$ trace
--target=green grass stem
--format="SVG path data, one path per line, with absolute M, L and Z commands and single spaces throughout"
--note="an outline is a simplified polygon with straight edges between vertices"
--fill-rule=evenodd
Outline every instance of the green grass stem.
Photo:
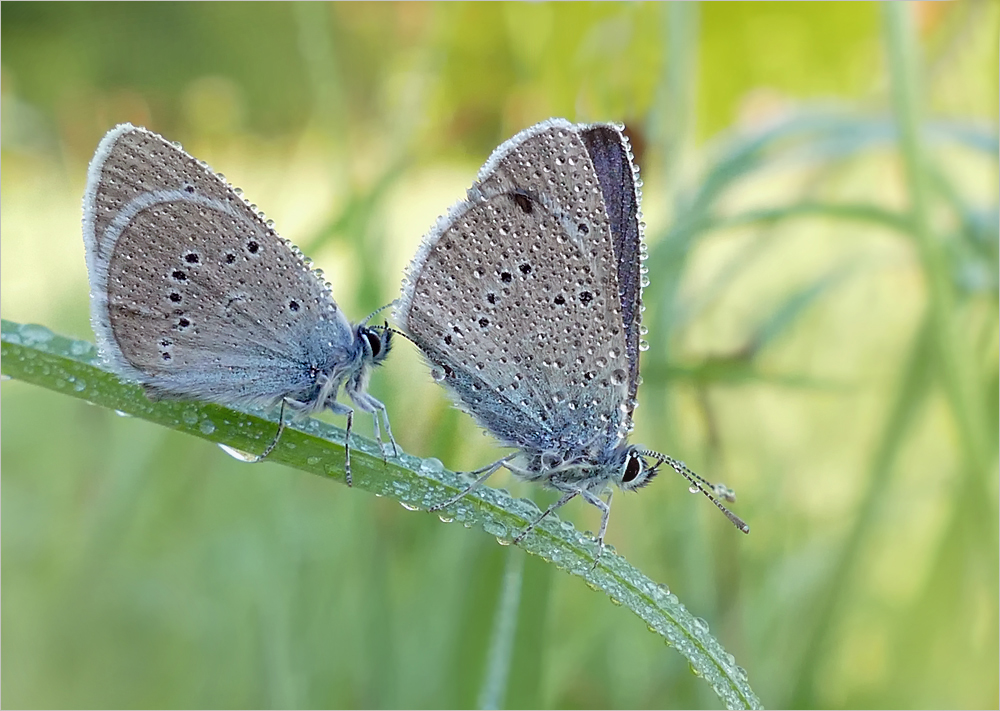
M 5 377 L 18 379 L 242 451 L 260 452 L 273 436 L 276 422 L 262 414 L 242 412 L 206 402 L 150 401 L 139 386 L 123 382 L 102 366 L 93 344 L 58 336 L 43 326 L 2 321 L 0 366 Z M 608 547 L 595 568 L 596 543 L 567 522 L 550 515 L 521 545 L 525 550 L 584 580 L 591 588 L 604 592 L 613 603 L 626 606 L 689 661 L 693 673 L 705 680 L 728 708 L 760 708 L 760 702 L 749 685 L 746 673 L 709 632 L 707 623 L 691 614 L 666 586 L 656 584 Z M 384 464 L 375 442 L 352 437 L 352 474 L 355 488 L 396 500 L 407 508 L 425 509 L 448 499 L 465 485 L 461 477 L 444 469 L 436 459 L 422 460 L 404 453 Z M 269 460 L 339 481 L 344 481 L 343 430 L 314 420 L 289 425 Z M 514 498 L 504 490 L 483 487 L 452 506 L 443 517 L 481 528 L 505 545 L 540 512 L 533 502 Z

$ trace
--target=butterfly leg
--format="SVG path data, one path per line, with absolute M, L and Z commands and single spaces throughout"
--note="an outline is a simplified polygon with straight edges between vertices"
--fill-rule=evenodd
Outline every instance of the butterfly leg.
M 399 450 L 391 430 L 390 423 L 387 411 L 384 405 L 380 401 L 378 404 L 380 408 L 386 431 L 393 448 L 393 454 L 394 458 L 399 457 Z
M 610 512 L 610 508 L 613 491 L 609 491 L 607 501 L 602 500 L 600 497 L 584 489 L 581 493 L 586 501 L 599 509 L 602 513 L 602 520 L 597 538 L 598 546 L 598 551 L 593 566 L 595 569 L 605 548 L 604 540 L 609 520 Z
M 284 416 L 286 401 L 282 398 L 279 414 L 279 421 L 277 430 L 272 440 L 262 453 L 250 460 L 253 464 L 265 459 L 276 447 L 285 427 L 285 421 Z
M 353 422 L 353 410 L 349 409 L 346 415 L 345 450 L 345 481 L 348 487 L 352 487 L 352 479 L 350 463 L 350 438 Z
M 327 407 L 333 414 L 346 416 L 345 449 L 345 482 L 348 486 L 352 486 L 352 480 L 350 462 L 350 440 L 353 423 L 353 418 L 354 410 L 350 407 L 338 402 L 335 401 L 327 403 Z
M 452 498 L 440 504 L 435 505 L 429 508 L 428 511 L 436 511 L 447 507 L 455 503 L 482 484 L 494 473 L 516 455 L 511 454 L 480 469 L 466 473 L 474 476 L 481 475 L 474 482 Z
M 513 543 L 517 544 L 521 542 L 527 535 L 531 531 L 544 519 L 551 513 L 565 504 L 578 495 L 585 492 L 578 490 L 574 490 L 566 493 L 560 499 L 550 506 L 513 539 Z
M 364 392 L 351 393 L 352 400 L 360 409 L 373 415 L 374 421 L 374 433 L 382 454 L 384 463 L 387 462 L 384 444 L 381 435 L 379 416 L 381 414 L 385 429 L 393 449 L 393 456 L 398 458 L 399 452 L 398 447 L 392 433 L 386 407 L 382 402 Z
M 374 427 L 374 431 L 383 456 L 383 462 L 386 462 L 385 448 L 382 440 L 379 425 L 379 414 L 381 414 L 385 429 L 392 447 L 394 458 L 399 456 L 399 452 L 398 447 L 392 433 L 389 419 L 386 408 L 383 403 L 373 398 L 370 398 L 373 409 Z

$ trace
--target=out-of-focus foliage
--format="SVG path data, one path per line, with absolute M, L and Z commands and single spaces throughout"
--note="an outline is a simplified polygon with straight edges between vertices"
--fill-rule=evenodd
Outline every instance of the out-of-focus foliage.
M 3 317 L 90 338 L 79 207 L 88 160 L 105 130 L 126 119 L 161 132 L 227 175 L 326 271 L 340 305 L 358 319 L 394 297 L 402 271 L 427 228 L 460 197 L 493 146 L 548 116 L 627 122 L 642 170 L 651 259 L 645 323 L 650 327 L 635 439 L 683 458 L 709 480 L 725 480 L 741 497 L 735 508 L 754 529 L 748 538 L 670 477 L 616 502 L 608 538 L 636 567 L 671 587 L 737 657 L 766 706 L 981 707 L 998 705 L 997 396 L 997 45 L 1000 5 L 963 0 L 886 8 L 873 3 L 555 4 L 3 3 L 0 28 Z M 7 706 L 470 706 L 481 697 L 508 552 L 488 537 L 273 464 L 243 466 L 202 442 L 13 381 L 3 383 L 2 592 L 3 686 Z M 530 556 L 524 564 L 505 706 L 704 707 L 718 702 L 681 661 L 628 613 Z M 412 348 L 402 343 L 373 383 L 406 450 L 460 468 L 484 464 L 495 452 L 467 417 L 451 409 Z M 596 526 L 596 513 L 581 505 L 564 513 L 583 527 Z M 546 503 L 550 494 L 500 478 L 495 482 Z

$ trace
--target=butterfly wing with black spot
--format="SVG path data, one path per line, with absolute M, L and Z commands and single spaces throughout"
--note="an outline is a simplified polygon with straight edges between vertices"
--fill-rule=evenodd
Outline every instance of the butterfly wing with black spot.
M 554 121 L 529 129 L 501 146 L 484 166 L 466 201 L 456 206 L 427 237 L 410 270 L 398 311 L 400 322 L 430 360 L 444 371 L 444 382 L 473 416 L 502 441 L 536 452 L 604 451 L 624 438 L 629 428 L 634 378 L 628 342 L 634 331 L 625 327 L 615 242 L 621 210 L 611 217 L 604 203 L 602 180 L 584 137 L 592 128 Z M 638 314 L 637 298 L 626 289 L 632 314 Z M 598 155 L 603 165 L 614 152 L 605 150 Z
M 304 394 L 316 386 L 316 371 L 348 357 L 356 346 L 350 322 L 344 317 L 321 278 L 307 266 L 298 252 L 284 240 L 221 178 L 205 165 L 155 133 L 126 124 L 113 129 L 102 141 L 91 164 L 84 202 L 84 237 L 91 282 L 93 324 L 102 353 L 121 375 L 140 381 L 161 394 L 229 402 L 270 402 L 289 395 Z

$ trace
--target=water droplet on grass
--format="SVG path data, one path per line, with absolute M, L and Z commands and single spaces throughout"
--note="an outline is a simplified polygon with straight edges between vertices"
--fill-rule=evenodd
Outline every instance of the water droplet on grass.
M 257 461 L 257 456 L 221 443 L 218 445 L 220 449 L 238 461 L 249 463 Z
M 442 462 L 436 458 L 432 457 L 422 461 L 419 469 L 422 474 L 436 474 L 442 472 L 444 468 Z
M 70 345 L 69 350 L 72 356 L 80 357 L 86 355 L 92 355 L 95 351 L 95 347 L 91 343 L 84 341 L 73 341 Z
M 34 324 L 23 324 L 19 330 L 23 345 L 30 346 L 45 343 L 51 340 L 54 335 L 51 330 L 42 325 Z

